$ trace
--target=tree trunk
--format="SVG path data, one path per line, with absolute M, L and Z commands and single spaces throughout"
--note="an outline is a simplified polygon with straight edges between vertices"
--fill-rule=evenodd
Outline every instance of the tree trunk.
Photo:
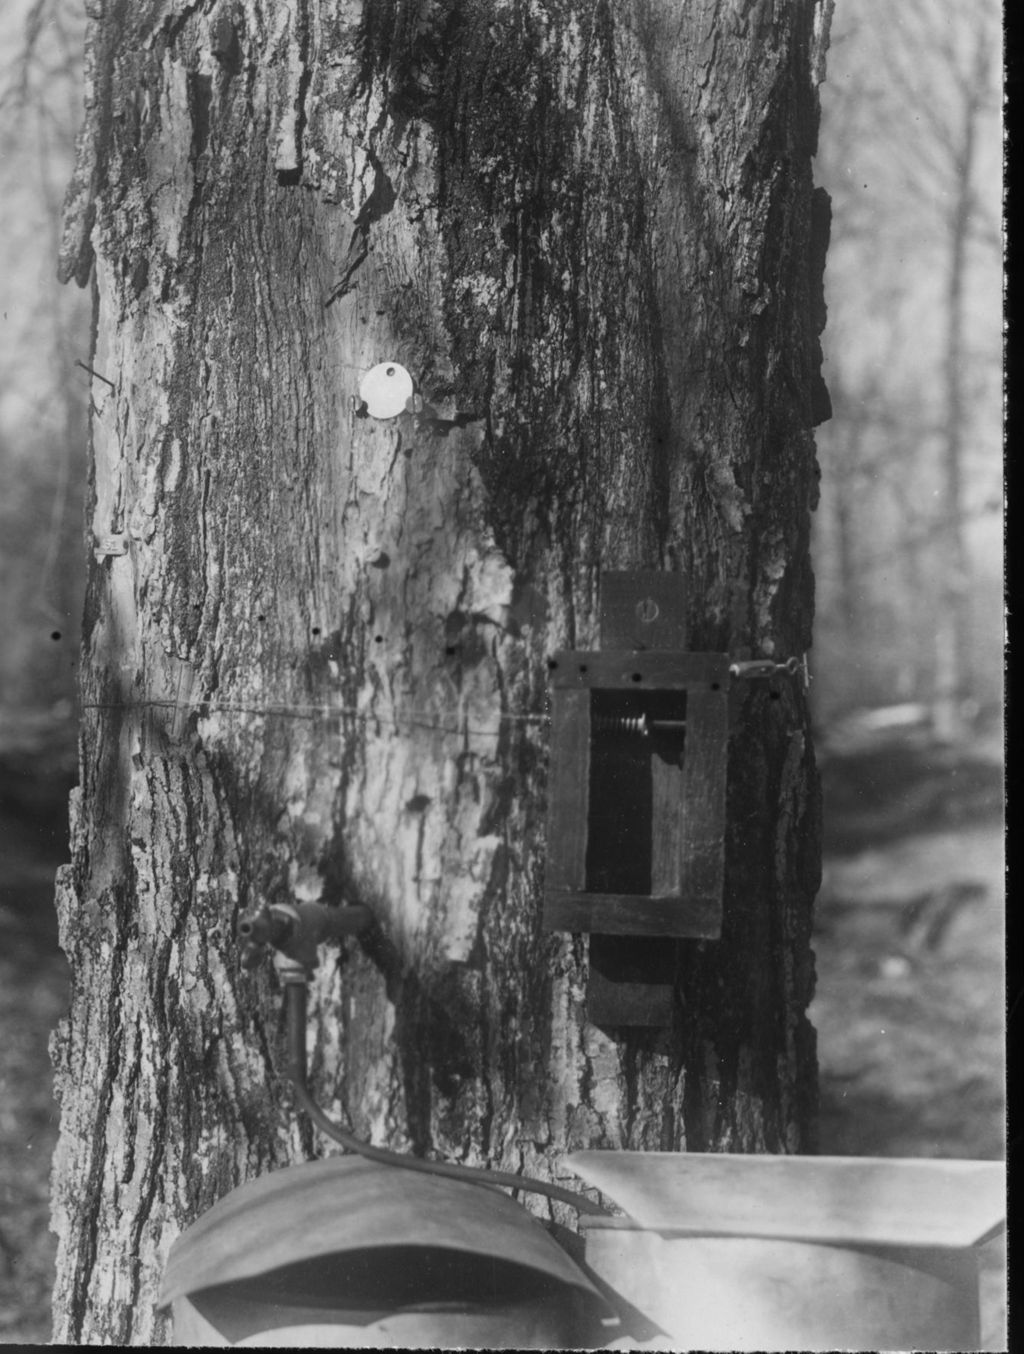
M 818 797 L 804 692 L 789 678 L 737 688 L 730 745 L 725 920 L 721 941 L 680 944 L 675 1026 L 660 1033 L 604 1032 L 585 1020 L 586 937 L 541 933 L 549 653 L 595 643 L 600 571 L 644 566 L 686 574 L 693 649 L 785 658 L 810 647 L 809 514 L 817 496 L 812 426 L 823 414 L 817 336 L 824 243 L 810 183 L 825 22 L 817 4 L 484 0 L 185 3 L 181 0 L 93 0 L 86 124 L 66 212 L 63 274 L 95 282 L 92 538 L 82 681 L 81 785 L 73 802 L 73 861 L 58 883 L 62 938 L 73 968 L 72 1012 L 53 1042 L 63 1114 L 53 1209 L 59 1240 L 56 1340 L 158 1344 L 168 1335 L 153 1296 L 175 1235 L 239 1181 L 323 1149 L 288 1109 L 274 979 L 240 970 L 233 930 L 238 911 L 279 897 L 367 903 L 380 931 L 325 958 L 313 986 L 314 1088 L 327 1109 L 379 1145 L 555 1177 L 568 1150 L 585 1147 L 797 1152 L 812 1146 L 816 1089 L 809 934 L 819 855 Z M 363 370 L 398 361 L 414 375 L 425 410 L 382 422 L 352 409 Z

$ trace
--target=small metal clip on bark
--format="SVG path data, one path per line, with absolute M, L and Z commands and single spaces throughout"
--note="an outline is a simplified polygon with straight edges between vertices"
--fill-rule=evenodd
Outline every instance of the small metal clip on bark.
M 768 659 L 758 660 L 742 660 L 731 662 L 729 670 L 730 676 L 736 679 L 752 679 L 784 675 L 801 677 L 805 690 L 809 687 L 811 679 L 809 672 L 807 654 L 800 657 L 792 656 L 782 661 Z
M 98 563 L 103 563 L 105 559 L 112 557 L 122 557 L 128 553 L 128 545 L 127 536 L 123 533 L 115 532 L 99 536 L 94 547 L 94 555 Z

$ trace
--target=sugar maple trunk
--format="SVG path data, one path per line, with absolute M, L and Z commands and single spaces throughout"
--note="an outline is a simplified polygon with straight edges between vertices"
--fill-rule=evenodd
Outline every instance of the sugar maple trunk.
M 818 802 L 805 696 L 792 680 L 749 684 L 735 694 L 728 780 L 725 918 L 722 940 L 680 944 L 674 1025 L 648 1033 L 599 1030 L 585 1019 L 586 937 L 542 932 L 549 653 L 594 644 L 601 570 L 648 567 L 687 576 L 690 647 L 745 656 L 802 654 L 811 644 L 810 512 L 815 501 L 824 214 L 810 182 L 825 21 L 818 4 L 458 0 L 220 0 L 94 0 L 89 28 L 87 117 L 66 210 L 62 273 L 95 286 L 90 567 L 82 677 L 81 785 L 73 800 L 73 859 L 58 881 L 62 939 L 74 971 L 71 1014 L 53 1041 L 63 1111 L 53 1210 L 59 1238 L 56 1339 L 159 1344 L 168 1334 L 153 1301 L 166 1251 L 181 1228 L 241 1180 L 320 1150 L 288 1108 L 274 979 L 239 970 L 234 919 L 261 900 L 293 897 L 367 903 L 380 923 L 376 937 L 329 954 L 313 985 L 314 1087 L 325 1106 L 380 1145 L 557 1178 L 565 1152 L 582 1147 L 792 1151 L 810 1146 L 815 1099 L 810 914 L 818 876 Z M 352 408 L 363 370 L 389 359 L 413 373 L 424 410 L 381 422 Z

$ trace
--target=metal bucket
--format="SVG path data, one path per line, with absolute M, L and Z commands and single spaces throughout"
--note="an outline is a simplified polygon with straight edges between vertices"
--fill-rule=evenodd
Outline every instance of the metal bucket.
M 998 1162 L 595 1151 L 576 1154 L 567 1160 L 579 1174 L 625 1208 L 628 1219 L 584 1219 L 587 1263 L 592 1273 L 663 1332 L 674 1349 L 743 1351 L 864 1349 L 977 1349 L 979 1334 L 978 1246 L 1001 1229 L 1005 1210 L 1005 1172 Z
M 595 1272 L 670 1337 L 673 1349 L 730 1351 L 926 1349 L 936 1351 L 977 1349 L 979 1336 L 978 1277 L 973 1254 L 847 1247 L 773 1239 L 663 1236 L 640 1229 L 602 1227 L 587 1221 L 587 1260 Z
M 570 1348 L 603 1343 L 600 1321 L 610 1315 L 596 1289 L 536 1219 L 500 1192 L 345 1156 L 283 1169 L 246 1184 L 225 1197 L 177 1239 L 169 1257 L 159 1304 L 172 1309 L 175 1345 L 365 1348 Z

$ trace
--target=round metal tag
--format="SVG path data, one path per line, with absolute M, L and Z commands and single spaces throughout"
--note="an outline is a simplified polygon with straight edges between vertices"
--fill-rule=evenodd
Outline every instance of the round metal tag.
M 377 365 L 367 372 L 360 383 L 359 394 L 370 416 L 379 419 L 391 419 L 405 411 L 407 402 L 413 394 L 414 386 L 409 372 L 402 365 L 392 362 L 386 362 Z

